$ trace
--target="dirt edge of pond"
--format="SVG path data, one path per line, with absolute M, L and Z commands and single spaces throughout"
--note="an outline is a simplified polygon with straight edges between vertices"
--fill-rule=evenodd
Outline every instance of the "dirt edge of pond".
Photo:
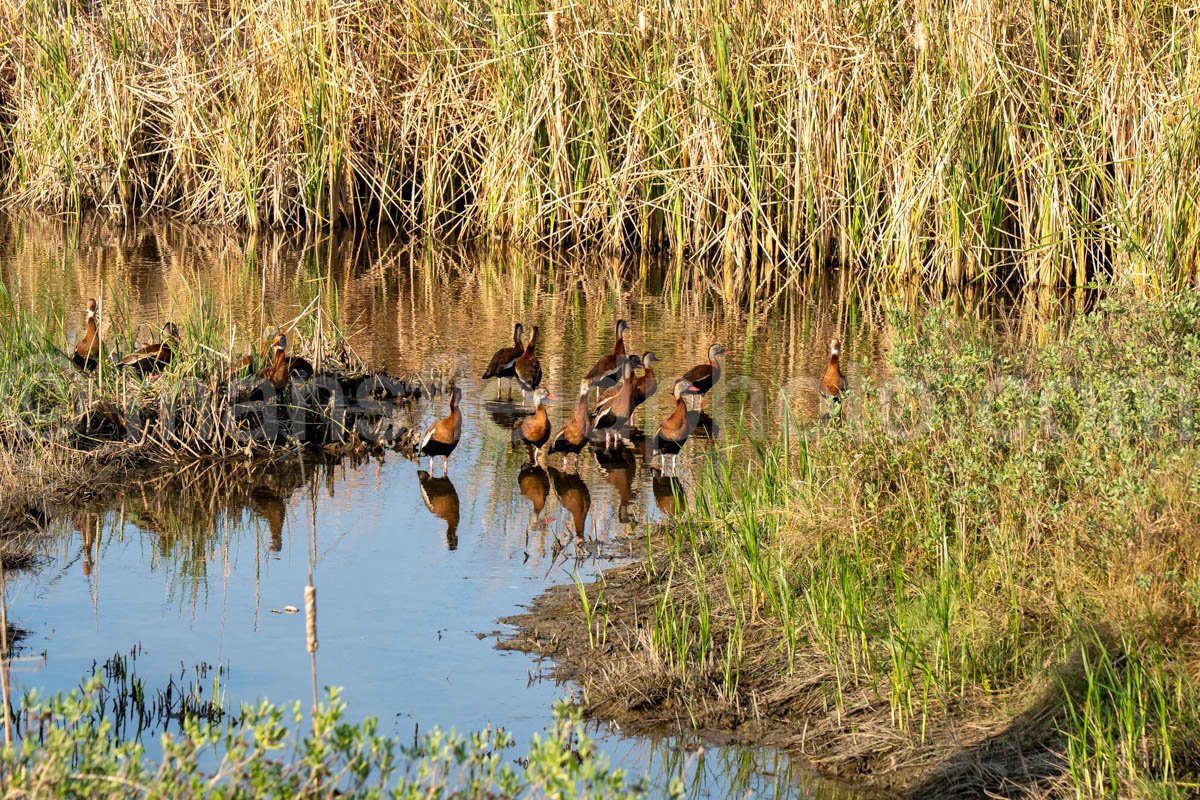
M 589 642 L 588 619 L 575 584 L 552 587 L 535 599 L 526 611 L 500 620 L 515 629 L 496 646 L 549 659 L 548 676 L 557 682 L 571 682 L 581 689 L 577 702 L 589 718 L 614 722 L 627 732 L 648 735 L 697 733 L 716 744 L 772 747 L 799 757 L 819 774 L 869 796 L 947 797 L 1051 797 L 1063 794 L 1066 770 L 1057 722 L 1062 709 L 1061 674 L 1017 697 L 982 697 L 943 703 L 941 717 L 915 721 L 907 732 L 892 717 L 888 686 L 840 686 L 823 653 L 797 653 L 794 670 L 785 675 L 770 621 L 759 621 L 745 631 L 745 662 L 738 688 L 732 697 L 723 697 L 720 669 L 683 680 L 664 666 L 650 641 L 657 587 L 643 562 L 611 568 L 585 590 L 600 601 L 605 625 L 602 643 L 596 626 Z M 842 710 L 833 701 L 841 692 Z

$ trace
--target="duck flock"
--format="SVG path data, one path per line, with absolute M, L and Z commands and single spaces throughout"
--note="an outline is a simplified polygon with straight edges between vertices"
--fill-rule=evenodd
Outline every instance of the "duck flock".
M 506 387 L 510 399 L 514 382 L 520 387 L 523 404 L 532 402 L 533 411 L 517 421 L 512 430 L 512 443 L 526 446 L 532 465 L 543 465 L 548 454 L 563 454 L 564 459 L 575 458 L 589 445 L 606 451 L 623 446 L 630 436 L 638 408 L 657 393 L 659 384 L 653 366 L 659 360 L 653 351 L 628 355 L 624 339 L 629 327 L 624 319 L 615 324 L 615 339 L 611 352 L 599 359 L 580 381 L 573 415 L 554 433 L 545 402 L 559 399 L 542 385 L 543 373 L 536 351 L 540 328 L 533 326 L 527 343 L 523 324 L 514 325 L 513 344 L 496 350 L 480 379 L 496 379 L 498 398 Z M 647 439 L 653 464 L 674 470 L 676 460 L 697 425 L 705 396 L 722 377 L 721 357 L 728 352 L 722 343 L 709 346 L 707 361 L 689 369 L 671 383 L 676 406 Z M 421 457 L 428 457 L 430 475 L 439 456 L 443 461 L 443 476 L 448 472 L 449 459 L 463 436 L 460 386 L 450 391 L 449 414 L 430 425 L 415 444 L 414 453 L 419 465 Z M 269 345 L 270 356 L 261 368 L 253 354 L 242 358 L 236 369 L 270 384 L 276 392 L 284 390 L 292 376 L 304 380 L 313 376 L 313 366 L 301 357 L 287 354 L 287 336 L 280 330 Z M 115 362 L 117 367 L 148 374 L 162 370 L 171 362 L 179 333 L 171 322 L 164 324 L 162 340 L 139 347 Z M 96 320 L 97 302 L 91 298 L 87 304 L 86 329 L 69 358 L 81 369 L 94 371 L 100 360 L 100 340 Z M 836 401 L 848 386 L 840 368 L 840 340 L 831 339 L 828 365 L 819 385 L 820 395 Z
M 608 450 L 623 445 L 632 428 L 637 409 L 658 391 L 658 381 L 652 365 L 658 360 L 654 352 L 627 354 L 624 338 L 629 324 L 623 319 L 616 323 L 613 350 L 598 360 L 579 382 L 574 415 L 562 424 L 556 437 L 544 401 L 559 399 L 542 385 L 542 369 L 536 354 L 539 329 L 534 325 L 528 342 L 524 342 L 524 326 L 519 322 L 514 325 L 513 344 L 497 349 L 480 379 L 496 379 L 498 396 L 506 380 L 510 397 L 514 380 L 521 389 L 523 402 L 532 397 L 533 411 L 513 425 L 512 442 L 527 446 L 531 463 L 541 465 L 548 454 L 562 453 L 564 458 L 576 458 L 588 444 Z M 648 440 L 654 465 L 676 469 L 676 460 L 697 425 L 704 398 L 721 377 L 721 358 L 727 351 L 721 343 L 713 343 L 708 350 L 708 362 L 695 365 L 672 383 L 675 408 L 659 424 Z M 426 428 L 417 445 L 416 455 L 429 458 L 429 473 L 433 474 L 435 458 L 443 458 L 443 475 L 448 471 L 448 460 L 462 438 L 461 387 L 451 392 L 449 414 Z M 830 360 L 820 384 L 820 394 L 832 399 L 839 398 L 847 385 L 839 366 L 840 342 L 834 338 L 830 344 Z M 594 390 L 596 403 L 590 402 Z

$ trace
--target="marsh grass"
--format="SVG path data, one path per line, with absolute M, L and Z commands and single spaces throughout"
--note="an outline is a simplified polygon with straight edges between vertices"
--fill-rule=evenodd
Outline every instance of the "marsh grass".
M 493 237 L 612 252 L 667 250 L 679 256 L 672 281 L 701 283 L 726 299 L 763 300 L 808 273 L 837 264 L 862 267 L 885 279 L 941 285 L 984 281 L 1080 286 L 1104 277 L 1154 290 L 1193 282 L 1200 245 L 1192 187 L 1200 176 L 1197 9 L 1173 4 L 1011 3 L 885 2 L 547 5 L 521 0 L 456 4 L 426 0 L 399 7 L 381 0 L 262 4 L 106 3 L 5 2 L 0 3 L 0 83 L 2 91 L 0 178 L 9 202 L 70 213 L 97 207 L 126 216 L 151 211 L 250 227 L 388 224 L 423 233 Z
M 783 719 L 794 737 L 785 739 L 829 768 L 921 794 L 952 790 L 1088 797 L 1191 795 L 1200 780 L 1200 691 L 1196 620 L 1200 609 L 1196 493 L 1200 478 L 1196 431 L 1200 296 L 1190 293 L 1152 304 L 1118 293 L 1038 352 L 1008 347 L 985 329 L 940 307 L 916 316 L 896 311 L 887 382 L 858 386 L 838 414 L 813 428 L 794 425 L 783 439 L 765 447 L 736 436 L 702 466 L 687 515 L 661 532 L 646 565 L 648 633 L 620 629 L 628 604 L 614 606 L 609 639 L 630 648 L 634 665 L 613 666 L 600 697 L 632 682 L 664 708 L 684 707 L 699 722 Z

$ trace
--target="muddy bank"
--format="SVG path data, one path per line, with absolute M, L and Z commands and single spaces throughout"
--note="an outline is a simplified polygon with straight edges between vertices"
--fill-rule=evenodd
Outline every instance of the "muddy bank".
M 1016 697 L 947 698 L 942 714 L 901 728 L 891 714 L 887 683 L 874 686 L 840 684 L 825 655 L 814 651 L 798 653 L 791 671 L 778 647 L 778 627 L 773 620 L 760 619 L 745 632 L 744 661 L 736 692 L 725 694 L 723 676 L 715 669 L 681 678 L 658 657 L 651 639 L 660 583 L 643 562 L 612 569 L 586 588 L 592 610 L 591 627 L 576 586 L 556 586 L 535 599 L 528 612 L 502 619 L 517 631 L 497 646 L 549 658 L 548 675 L 557 682 L 571 681 L 582 689 L 578 702 L 588 717 L 614 722 L 627 731 L 642 734 L 698 732 L 714 743 L 776 747 L 804 760 L 822 774 L 870 795 L 918 797 L 1053 796 L 1061 789 L 1065 769 L 1056 722 L 1065 711 L 1060 684 L 1071 685 L 1067 674 Z

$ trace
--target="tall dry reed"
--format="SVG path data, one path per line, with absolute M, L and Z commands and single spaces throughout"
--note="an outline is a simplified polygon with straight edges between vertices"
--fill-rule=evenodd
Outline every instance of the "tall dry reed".
M 489 236 L 610 251 L 668 250 L 688 259 L 729 298 L 766 298 L 807 269 L 849 264 L 890 280 L 953 284 L 975 281 L 1076 285 L 1107 277 L 1155 291 L 1194 281 L 1200 245 L 1195 186 L 1200 185 L 1200 9 L 1170 3 L 826 0 L 574 4 L 425 0 L 292 0 L 277 3 L 0 0 L 0 176 L 9 202 L 61 211 L 102 207 L 126 214 L 153 211 L 249 227 L 385 223 L 425 233 Z

